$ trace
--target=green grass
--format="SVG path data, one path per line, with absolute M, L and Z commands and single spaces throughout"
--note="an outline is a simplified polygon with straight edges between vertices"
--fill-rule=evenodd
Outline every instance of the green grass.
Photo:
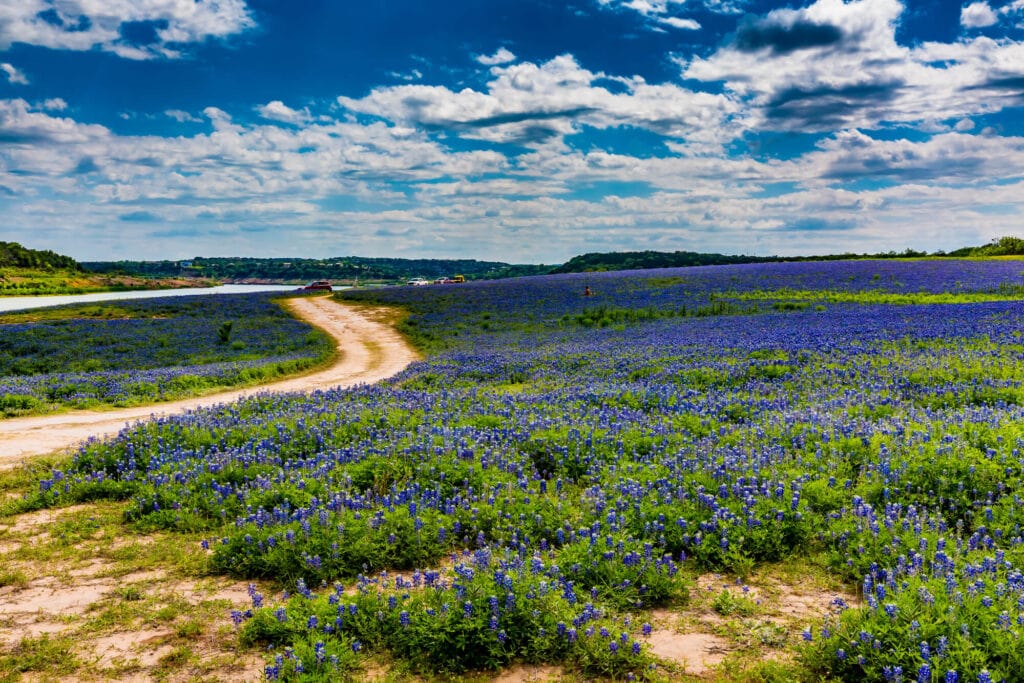
M 931 293 L 927 292 L 898 293 L 881 290 L 846 291 L 834 290 L 807 290 L 791 289 L 763 290 L 743 292 L 727 292 L 720 294 L 718 298 L 745 301 L 774 301 L 776 310 L 797 310 L 784 304 L 797 302 L 820 303 L 887 304 L 896 305 L 957 304 L 1008 301 L 1024 300 L 1024 286 L 1005 285 L 996 290 L 988 292 Z
M 0 682 L 6 683 L 21 680 L 22 674 L 34 673 L 59 679 L 77 670 L 80 664 L 76 649 L 75 639 L 69 636 L 51 637 L 45 634 L 37 638 L 23 638 L 8 654 L 0 654 Z
M 217 283 L 210 280 L 196 280 L 186 283 L 180 280 L 164 278 L 160 279 L 93 274 L 69 269 L 55 269 L 51 268 L 39 269 L 12 267 L 0 267 L 0 296 L 34 296 L 80 294 L 97 292 L 176 288 L 194 286 L 211 286 Z

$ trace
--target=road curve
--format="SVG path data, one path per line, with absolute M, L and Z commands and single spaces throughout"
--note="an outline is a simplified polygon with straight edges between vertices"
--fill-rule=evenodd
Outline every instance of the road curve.
M 57 414 L 0 420 L 0 470 L 15 466 L 22 458 L 70 449 L 91 437 L 112 436 L 129 424 L 154 416 L 176 414 L 192 409 L 230 402 L 249 395 L 265 392 L 302 392 L 376 382 L 396 374 L 418 358 L 417 354 L 391 326 L 374 319 L 373 311 L 344 305 L 329 297 L 302 297 L 286 300 L 287 304 L 298 317 L 322 329 L 335 339 L 339 353 L 337 362 L 325 369 L 281 381 L 194 398 L 130 408 L 102 411 L 76 411 Z

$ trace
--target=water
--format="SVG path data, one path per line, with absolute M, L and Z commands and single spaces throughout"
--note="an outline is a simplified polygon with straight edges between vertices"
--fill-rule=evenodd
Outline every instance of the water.
M 139 299 L 174 296 L 192 296 L 201 295 L 250 293 L 272 291 L 294 291 L 299 288 L 294 285 L 248 285 L 230 284 L 206 288 L 196 288 L 105 292 L 71 295 L 55 295 L 12 297 L 0 297 L 0 312 L 4 312 L 70 304 L 129 299 Z

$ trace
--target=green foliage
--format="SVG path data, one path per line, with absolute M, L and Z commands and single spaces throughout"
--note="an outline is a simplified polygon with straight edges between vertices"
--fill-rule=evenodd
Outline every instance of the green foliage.
M 478 261 L 469 259 L 425 259 L 377 258 L 346 256 L 320 259 L 286 258 L 210 257 L 196 257 L 183 266 L 181 261 L 142 261 L 86 262 L 81 265 L 87 270 L 100 273 L 122 273 L 150 277 L 182 277 L 209 278 L 219 280 L 239 280 L 249 278 L 268 280 L 303 282 L 316 279 L 404 282 L 415 277 L 433 279 L 462 274 L 468 279 L 492 279 L 549 273 L 551 266 L 539 265 L 512 265 L 501 262 Z
M 300 582 L 297 594 L 284 605 L 259 608 L 241 629 L 242 643 L 278 645 L 305 643 L 312 651 L 319 640 L 328 653 L 363 648 L 386 650 L 419 672 L 455 675 L 472 670 L 496 670 L 514 660 L 571 664 L 589 675 L 621 677 L 629 673 L 646 678 L 650 659 L 638 645 L 634 652 L 635 625 L 591 605 L 583 606 L 569 592 L 517 561 L 492 561 L 486 550 L 475 555 L 472 563 L 458 564 L 452 570 L 450 590 L 429 577 L 401 592 L 385 591 L 374 582 L 362 578 L 354 595 L 343 592 L 342 586 L 313 597 Z M 317 657 L 301 656 L 304 668 Z M 345 659 L 339 663 L 348 668 L 358 665 Z
M 1024 669 L 1024 651 L 1019 644 L 1020 634 L 1016 616 L 1019 612 L 1015 591 L 1004 592 L 1000 587 L 1017 580 L 1019 572 L 996 561 L 986 552 L 975 552 L 957 560 L 965 565 L 959 567 L 936 556 L 937 565 L 928 560 L 920 571 L 896 572 L 896 583 L 877 574 L 865 584 L 869 601 L 866 607 L 847 610 L 830 619 L 803 652 L 803 661 L 811 670 L 850 682 L 886 680 L 885 670 L 898 667 L 911 679 L 926 662 L 938 677 L 949 671 L 956 671 L 960 681 L 993 680 L 1015 680 Z M 981 671 L 987 671 L 991 678 L 980 678 Z
M 993 239 L 990 243 L 979 247 L 967 247 L 951 252 L 950 256 L 963 256 L 974 257 L 1024 255 L 1024 239 L 1013 236 L 1004 236 L 997 239 Z
M 63 677 L 77 668 L 79 661 L 73 640 L 66 637 L 52 637 L 46 634 L 36 638 L 24 638 L 16 643 L 10 650 L 0 654 L 0 681 L 16 681 L 21 679 L 21 674 L 35 672 Z
M 751 616 L 757 612 L 757 605 L 755 601 L 746 595 L 737 594 L 726 588 L 717 594 L 712 603 L 712 609 L 717 613 L 723 616 L 731 616 L 733 615 L 747 617 Z
M 574 257 L 564 264 L 552 270 L 553 273 L 566 273 L 623 270 L 661 268 L 767 262 L 781 259 L 774 257 L 734 256 L 711 253 L 701 253 L 684 251 L 668 252 L 643 251 L 634 252 L 588 253 Z
M 233 325 L 233 321 L 226 321 L 220 325 L 217 331 L 218 341 L 222 344 L 226 344 L 230 339 L 231 332 Z
M 697 318 L 726 315 L 747 315 L 757 313 L 759 308 L 752 306 L 743 306 L 723 301 L 713 301 L 706 305 L 688 308 L 684 306 L 677 309 L 664 309 L 653 307 L 639 308 L 619 308 L 608 306 L 599 306 L 586 308 L 579 313 L 571 315 L 567 314 L 562 318 L 562 324 L 574 324 L 583 327 L 595 327 L 602 328 L 628 324 L 635 324 L 664 318 L 685 317 Z
M 81 267 L 73 258 L 61 255 L 49 250 L 33 250 L 14 242 L 6 242 L 0 241 L 0 267 L 12 267 L 36 269 L 80 271 Z
M 18 394 L 4 394 L 0 396 L 0 416 L 7 417 L 29 414 L 40 411 L 43 406 L 43 402 L 35 396 Z

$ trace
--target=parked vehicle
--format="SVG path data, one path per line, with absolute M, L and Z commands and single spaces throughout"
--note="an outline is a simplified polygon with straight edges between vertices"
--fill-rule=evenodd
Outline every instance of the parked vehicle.
M 433 284 L 454 284 L 463 283 L 466 281 L 464 275 L 456 275 L 452 277 L 444 277 L 438 278 L 433 281 Z
M 407 285 L 414 286 L 420 286 L 429 285 L 431 282 L 423 278 L 416 278 L 410 279 L 407 283 Z
M 316 280 L 301 288 L 301 291 L 319 291 L 332 292 L 333 288 L 328 280 Z

